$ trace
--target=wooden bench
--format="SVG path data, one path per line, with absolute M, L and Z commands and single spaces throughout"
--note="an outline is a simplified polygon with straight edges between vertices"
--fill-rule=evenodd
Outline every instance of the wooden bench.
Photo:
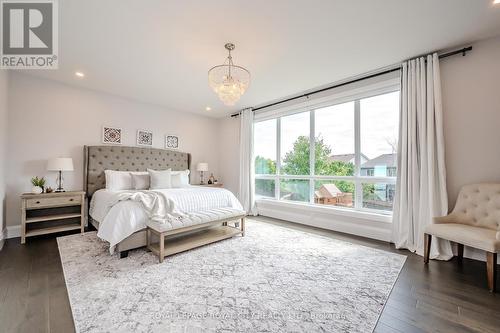
M 232 209 L 218 209 L 207 211 L 194 213 L 184 219 L 192 224 L 179 228 L 172 228 L 170 224 L 166 224 L 150 221 L 147 224 L 146 237 L 147 248 L 152 252 L 159 257 L 159 263 L 163 262 L 164 257 L 229 238 L 239 235 L 245 236 L 245 222 L 246 212 Z M 234 226 L 229 225 L 228 222 L 237 221 Z

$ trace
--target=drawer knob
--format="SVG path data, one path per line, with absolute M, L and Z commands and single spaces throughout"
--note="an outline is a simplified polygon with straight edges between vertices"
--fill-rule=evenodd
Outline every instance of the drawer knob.
M 36 201 L 36 204 L 40 204 L 40 201 Z
M 74 201 L 74 199 L 72 198 L 68 201 Z

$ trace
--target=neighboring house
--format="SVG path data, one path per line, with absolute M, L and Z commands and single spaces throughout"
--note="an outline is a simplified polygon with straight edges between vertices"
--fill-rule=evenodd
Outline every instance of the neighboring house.
M 319 189 L 315 191 L 314 199 L 316 204 L 334 205 L 341 206 L 352 207 L 353 202 L 353 198 L 352 193 L 345 193 L 340 190 L 336 185 L 332 183 L 333 184 L 323 184 Z
M 329 157 L 329 159 L 331 162 L 338 161 L 346 163 L 350 163 L 355 164 L 355 154 L 341 154 L 337 155 L 333 155 Z M 365 163 L 369 159 L 363 154 L 361 154 L 361 164 Z
M 396 177 L 397 169 L 397 154 L 383 154 L 373 159 L 372 159 L 361 165 L 360 174 L 362 176 L 389 177 Z M 365 195 L 363 199 L 363 206 L 367 208 L 390 210 L 392 209 L 392 204 L 395 194 L 395 184 L 390 184 L 377 183 L 373 185 L 373 193 Z
M 369 160 L 362 164 L 360 172 L 361 176 L 369 176 L 392 177 L 396 177 L 397 163 L 397 154 L 383 154 L 373 159 Z

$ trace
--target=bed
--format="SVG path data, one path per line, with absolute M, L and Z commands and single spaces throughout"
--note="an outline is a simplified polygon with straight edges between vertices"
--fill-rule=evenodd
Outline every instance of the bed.
M 99 237 L 109 242 L 111 253 L 118 252 L 121 258 L 127 256 L 129 250 L 146 246 L 146 225 L 148 217 L 144 209 L 139 202 L 129 200 L 116 202 L 120 191 L 107 191 L 104 170 L 139 172 L 149 169 L 164 170 L 169 169 L 180 171 L 190 169 L 191 157 L 189 153 L 153 148 L 124 147 L 120 146 L 84 146 L 84 185 L 89 204 L 88 222 L 96 228 Z M 157 190 L 157 192 L 172 199 L 181 211 L 190 214 L 211 209 L 230 208 L 242 210 L 241 205 L 230 191 L 220 188 L 214 188 L 195 186 L 190 186 L 183 188 Z M 183 226 L 172 226 L 179 228 Z

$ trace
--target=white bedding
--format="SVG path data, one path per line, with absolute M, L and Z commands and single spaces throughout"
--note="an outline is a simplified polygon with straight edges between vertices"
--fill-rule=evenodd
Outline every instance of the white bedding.
M 95 220 L 100 223 L 97 236 L 110 243 L 110 251 L 113 252 L 116 245 L 123 240 L 135 232 L 145 228 L 149 217 L 140 202 L 129 200 L 116 202 L 121 193 L 137 191 L 111 191 L 103 189 L 95 192 L 92 197 L 89 214 Z M 153 192 L 159 192 L 170 199 L 174 202 L 177 210 L 183 213 L 189 213 L 216 208 L 233 208 L 243 210 L 242 206 L 236 197 L 229 191 L 225 189 L 194 186 L 183 188 L 156 190 Z

